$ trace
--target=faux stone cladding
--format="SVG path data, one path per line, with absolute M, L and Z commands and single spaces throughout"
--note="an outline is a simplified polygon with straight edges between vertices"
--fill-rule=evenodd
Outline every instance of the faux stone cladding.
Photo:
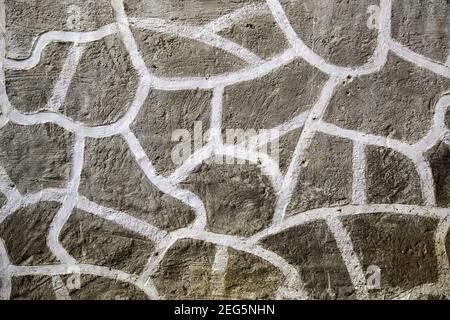
M 0 2 L 0 86 L 0 299 L 450 299 L 450 41 L 450 2 L 443 0 L 316 1 L 294 0 L 64 0 L 9 0 Z M 172 136 L 178 130 L 193 139 L 190 155 L 176 164 L 172 151 L 181 143 Z M 251 141 L 233 147 L 224 137 L 228 130 L 238 130 Z M 272 128 L 280 135 L 278 141 L 261 133 Z M 275 142 L 279 156 L 268 152 Z

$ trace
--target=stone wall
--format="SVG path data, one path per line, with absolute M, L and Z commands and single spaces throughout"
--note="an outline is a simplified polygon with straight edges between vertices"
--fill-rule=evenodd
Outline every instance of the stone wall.
M 0 299 L 433 299 L 450 297 L 450 133 L 450 2 L 446 0 L 131 0 L 0 0 L 0 105 Z

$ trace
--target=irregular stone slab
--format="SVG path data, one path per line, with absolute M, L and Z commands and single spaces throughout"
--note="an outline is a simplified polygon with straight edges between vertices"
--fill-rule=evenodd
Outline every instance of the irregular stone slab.
M 303 60 L 298 59 L 260 78 L 230 86 L 225 89 L 225 93 L 223 117 L 224 128 L 234 129 L 239 128 L 244 129 L 269 129 L 290 120 L 302 112 L 310 109 L 315 103 L 327 78 L 326 76 Z
M 0 192 L 0 209 L 5 205 L 7 201 L 6 197 L 2 194 Z
M 442 93 L 450 89 L 450 79 L 441 77 L 427 70 L 418 67 L 393 55 L 389 55 L 387 64 L 381 72 L 353 79 L 339 89 L 331 100 L 325 119 L 341 127 L 397 139 L 407 142 L 414 143 L 426 134 L 430 128 L 434 113 L 435 106 Z
M 137 234 L 127 230 L 116 224 L 79 210 L 75 210 L 61 232 L 61 242 L 65 249 L 80 263 L 102 266 L 124 271 L 131 273 L 138 274 L 142 271 L 153 251 L 154 245 L 151 241 Z
M 206 299 L 210 296 L 212 288 L 210 283 L 212 269 L 215 253 L 215 248 L 213 244 L 196 240 L 188 239 L 184 239 L 177 242 L 169 249 L 162 261 L 158 270 L 153 276 L 154 282 L 160 295 L 165 299 Z
M 425 6 L 423 1 L 417 0 L 397 0 L 393 2 L 392 29 L 392 37 L 396 40 L 418 53 L 441 62 L 445 62 L 450 54 L 450 21 L 448 18 L 450 15 L 450 5 L 448 1 L 444 0 L 439 0 L 427 1 Z
M 51 222 L 58 211 L 60 204 L 53 202 L 42 202 L 38 204 L 22 208 L 7 218 L 0 226 L 0 237 L 4 240 L 11 263 L 15 265 L 38 265 L 51 264 L 58 261 L 47 246 L 46 240 Z
M 198 195 L 205 205 L 207 213 L 207 227 L 209 231 L 224 234 L 243 236 L 250 236 L 269 226 L 272 219 L 276 197 L 270 181 L 268 177 L 261 174 L 260 170 L 257 166 L 249 164 L 219 165 L 210 165 L 204 164 L 188 177 L 181 185 Z
M 135 1 L 125 1 L 126 13 L 131 17 L 159 18 L 170 21 L 175 21 L 192 25 L 202 25 L 249 4 L 261 2 L 261 0 L 235 0 L 231 1 L 213 0 L 176 0 L 172 1 L 160 0 L 139 0 Z
M 450 207 L 450 147 L 444 143 L 440 143 L 428 152 L 427 157 L 428 160 L 432 169 L 435 186 L 435 192 L 437 205 L 441 207 Z
M 58 1 L 50 0 L 9 0 L 5 2 L 6 10 L 6 48 L 8 57 L 14 59 L 23 59 L 30 56 L 34 42 L 38 36 L 45 32 L 54 30 L 61 31 L 92 31 L 116 21 L 109 0 Z
M 188 226 L 195 217 L 190 207 L 162 192 L 151 183 L 136 162 L 134 157 L 122 137 L 115 136 L 110 138 L 100 139 L 87 139 L 84 169 L 81 176 L 80 193 L 86 196 L 93 201 L 102 205 L 121 211 L 148 222 L 162 229 L 172 230 Z
M 421 205 L 423 202 L 421 188 L 420 178 L 414 165 L 410 159 L 403 155 L 392 150 L 384 148 L 372 146 L 367 146 L 366 151 L 367 167 L 366 174 L 367 198 L 369 203 L 388 204 L 392 203 Z
M 322 134 L 317 134 L 314 139 L 311 145 L 306 151 L 301 160 L 300 174 L 298 180 L 297 185 L 287 210 L 287 215 L 294 215 L 304 211 L 322 207 L 329 207 L 345 205 L 351 203 L 352 193 L 352 142 L 343 139 Z
M 215 75 L 239 70 L 244 68 L 247 64 L 242 60 L 222 50 L 208 45 L 201 42 L 172 35 L 145 30 L 132 28 L 133 34 L 135 38 L 140 52 L 147 66 L 152 73 L 156 75 L 169 77 L 184 76 L 193 76 L 208 77 Z
M 46 188 L 65 188 L 69 180 L 72 143 L 72 134 L 53 124 L 48 124 L 28 126 L 22 126 L 10 123 L 1 129 L 0 140 L 0 162 L 5 169 L 8 175 L 21 193 L 25 194 L 37 192 Z
M 289 47 L 289 45 L 282 31 L 274 20 L 272 14 L 266 14 L 258 16 L 244 19 L 221 31 L 218 34 L 248 49 L 263 59 L 268 59 L 276 55 L 281 53 Z
M 136 94 L 139 78 L 131 63 L 128 53 L 120 39 L 116 36 L 110 36 L 98 41 L 89 43 L 78 66 L 76 74 L 71 83 L 62 112 L 69 117 L 77 121 L 85 123 L 89 125 L 103 125 L 112 123 L 118 120 L 128 109 Z
M 70 290 L 70 296 L 72 300 L 149 300 L 148 296 L 142 291 L 134 285 L 116 280 L 88 275 L 81 275 L 81 288 L 78 290 Z M 67 276 L 63 276 L 63 280 L 67 280 Z
M 54 87 L 59 78 L 61 72 L 71 44 L 63 43 L 50 43 L 44 50 L 39 64 L 35 67 L 29 70 L 5 70 L 6 89 L 10 102 L 14 108 L 22 112 L 29 113 L 35 112 L 46 109 L 49 101 L 52 96 Z
M 377 266 L 381 269 L 381 290 L 392 288 L 398 288 L 403 291 L 422 284 L 437 282 L 437 261 L 435 253 L 434 236 L 438 221 L 431 218 L 405 216 L 393 214 L 379 214 L 366 214 L 343 218 L 342 220 L 351 237 L 354 249 L 365 271 L 370 265 Z
M 211 103 L 212 95 L 210 91 L 197 90 L 195 91 L 161 91 L 153 90 L 150 94 L 132 126 L 132 131 L 136 134 L 142 145 L 159 174 L 166 176 L 173 172 L 182 162 L 195 151 L 194 139 L 199 132 L 201 136 L 198 139 L 202 147 L 206 139 L 206 133 L 210 126 L 211 110 Z M 175 150 L 176 146 L 186 143 L 190 146 L 190 152 L 185 155 L 178 160 L 178 157 L 173 160 L 173 154 L 177 154 Z M 178 136 L 177 132 L 189 134 L 188 141 Z M 195 133 L 196 124 L 201 130 Z
M 369 6 L 379 5 L 379 1 L 365 0 L 349 0 L 344 3 L 338 0 L 282 0 L 281 2 L 292 26 L 299 36 L 305 43 L 311 49 L 331 63 L 343 66 L 358 66 L 368 62 L 373 54 L 377 44 L 377 35 L 378 31 L 375 25 L 371 22 L 372 18 L 368 12 Z
M 21 277 L 12 277 L 11 293 L 10 300 L 55 300 L 56 297 L 53 291 L 52 280 L 50 276 L 25 276 Z
M 256 256 L 243 252 L 229 249 L 229 258 L 225 278 L 225 296 L 229 299 L 242 299 L 240 300 L 256 299 L 260 300 L 275 299 L 278 288 L 283 284 L 284 278 L 283 274 L 276 268 L 268 262 Z
M 263 245 L 281 256 L 298 269 L 300 276 L 305 288 L 312 299 L 341 299 L 354 298 L 354 289 L 351 282 L 345 265 L 333 236 L 324 221 L 316 221 L 304 225 L 291 228 L 273 236 L 271 236 L 263 240 Z

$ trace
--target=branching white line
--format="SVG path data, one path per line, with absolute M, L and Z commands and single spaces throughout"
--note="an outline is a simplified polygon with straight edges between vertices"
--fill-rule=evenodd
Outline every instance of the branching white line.
M 52 96 L 49 100 L 49 102 L 47 106 L 47 110 L 55 112 L 59 111 L 65 99 L 71 83 L 83 54 L 86 47 L 85 45 L 80 45 L 74 44 L 71 49 L 67 57 L 60 74 L 59 79 L 54 88 Z
M 144 285 L 138 281 L 138 277 L 135 275 L 129 274 L 119 270 L 115 270 L 110 268 L 93 265 L 85 264 L 67 265 L 61 264 L 59 265 L 35 266 L 10 266 L 9 271 L 14 277 L 33 275 L 47 275 L 51 276 L 58 275 L 64 275 L 73 274 L 73 269 L 76 268 L 82 274 L 97 276 L 119 281 L 129 283 L 144 291 L 150 299 L 159 299 L 159 295 L 154 287 L 148 285 Z
M 0 128 L 10 121 L 22 125 L 54 123 L 75 134 L 75 144 L 70 182 L 67 189 L 46 189 L 32 195 L 21 195 L 0 165 L 0 190 L 8 200 L 0 212 L 0 223 L 21 208 L 47 201 L 59 202 L 62 206 L 52 222 L 47 236 L 48 246 L 63 264 L 51 266 L 33 267 L 11 266 L 4 243 L 0 241 L 0 299 L 9 299 L 11 288 L 11 276 L 32 275 L 48 275 L 53 277 L 53 283 L 60 298 L 69 298 L 68 291 L 62 290 L 60 275 L 71 274 L 71 267 L 78 267 L 81 273 L 100 276 L 130 283 L 141 289 L 152 299 L 158 299 L 159 295 L 151 278 L 169 249 L 179 240 L 190 238 L 209 242 L 219 246 L 212 272 L 220 277 L 226 267 L 227 248 L 243 251 L 266 260 L 281 271 L 285 277 L 285 283 L 278 289 L 277 298 L 308 298 L 297 269 L 278 255 L 258 245 L 258 241 L 292 227 L 318 220 L 326 221 L 336 240 L 359 299 L 367 296 L 364 273 L 352 245 L 351 239 L 338 217 L 361 214 L 394 213 L 412 216 L 434 217 L 440 221 L 436 234 L 435 243 L 439 266 L 439 285 L 449 284 L 450 269 L 445 244 L 450 218 L 450 209 L 436 208 L 434 184 L 431 168 L 423 155 L 435 145 L 449 137 L 449 131 L 445 124 L 445 116 L 450 104 L 450 94 L 444 92 L 436 107 L 431 130 L 415 144 L 409 144 L 393 139 L 341 128 L 323 121 L 322 117 L 338 85 L 348 76 L 362 76 L 380 71 L 386 63 L 389 51 L 414 64 L 450 79 L 449 59 L 446 65 L 415 53 L 391 38 L 392 0 L 381 0 L 377 46 L 371 58 L 366 64 L 356 67 L 342 67 L 331 64 L 308 47 L 293 29 L 279 0 L 266 0 L 266 4 L 251 4 L 219 18 L 202 27 L 187 26 L 156 19 L 127 18 L 122 0 L 110 0 L 117 22 L 89 32 L 50 31 L 41 35 L 35 43 L 30 57 L 23 60 L 5 59 L 5 14 L 4 1 L 0 0 L 0 97 L 1 111 Z M 257 151 L 256 147 L 270 142 L 267 136 L 254 136 L 248 145 L 229 146 L 222 143 L 221 135 L 222 129 L 223 95 L 226 87 L 259 78 L 291 62 L 300 57 L 330 77 L 315 105 L 311 109 L 276 127 L 281 136 L 303 127 L 303 131 L 293 155 L 287 174 L 284 178 L 277 164 L 267 154 Z M 84 142 L 85 137 L 100 138 L 122 134 L 139 165 L 151 183 L 163 192 L 183 202 L 194 210 L 197 217 L 191 226 L 168 233 L 126 213 L 101 206 L 78 194 L 78 189 L 83 162 Z M 217 155 L 227 156 L 259 163 L 263 172 L 269 175 L 274 189 L 278 196 L 272 226 L 247 239 L 206 232 L 206 212 L 203 202 L 194 194 L 176 186 L 205 160 Z M 204 89 L 213 90 L 211 121 L 211 140 L 206 146 L 198 150 L 167 178 L 159 176 L 130 127 L 137 116 L 151 89 L 170 91 Z M 65 100 L 70 84 L 87 43 L 100 40 L 115 33 L 119 35 L 139 76 L 139 83 L 135 96 L 123 116 L 115 123 L 93 127 L 86 126 L 58 113 Z M 139 277 L 104 267 L 77 264 L 58 241 L 59 235 L 74 207 L 117 224 L 128 230 L 135 232 L 156 243 L 157 250 Z M 286 218 L 285 213 L 300 175 L 302 158 L 317 132 L 343 138 L 354 142 L 353 163 L 353 205 L 333 208 L 323 208 L 302 212 Z M 150 73 L 142 57 L 129 25 L 136 27 L 193 39 L 224 50 L 251 64 L 238 71 L 207 77 L 160 77 Z M 365 147 L 372 145 L 390 148 L 408 157 L 414 164 L 420 176 L 423 197 L 427 206 L 365 204 Z M 4 69 L 27 70 L 37 66 L 46 47 L 53 42 L 74 43 L 46 107 L 50 110 L 29 114 L 22 114 L 11 105 L 6 93 Z M 263 61 L 249 50 L 216 34 L 237 22 L 270 12 L 292 47 L 267 61 Z
M 59 236 L 62 229 L 68 220 L 72 212 L 76 205 L 81 174 L 83 166 L 84 158 L 85 138 L 77 135 L 76 134 L 73 154 L 71 178 L 68 185 L 68 192 L 62 206 L 54 218 L 50 226 L 47 241 L 47 245 L 55 256 L 63 263 L 70 264 L 70 263 L 75 264 L 76 260 L 66 251 L 59 241 Z
M 229 258 L 228 253 L 228 248 L 224 246 L 218 245 L 220 246 L 216 246 L 216 252 L 215 257 L 212 268 L 212 282 L 211 280 L 213 286 L 212 290 L 214 296 L 223 296 L 225 289 L 225 276 L 227 268 Z
M 251 65 L 255 65 L 261 63 L 262 59 L 252 52 L 245 48 L 212 32 L 209 32 L 201 27 L 173 24 L 175 23 L 168 23 L 162 19 L 148 18 L 144 19 L 140 18 L 129 18 L 130 25 L 137 28 L 149 30 L 187 38 L 199 41 L 209 45 L 223 50 L 243 60 Z
M 70 293 L 66 286 L 65 285 L 60 275 L 55 275 L 53 276 L 52 277 L 52 286 L 57 300 L 71 300 Z

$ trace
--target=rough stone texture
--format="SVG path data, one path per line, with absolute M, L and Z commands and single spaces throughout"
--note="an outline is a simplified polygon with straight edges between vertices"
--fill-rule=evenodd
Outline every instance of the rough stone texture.
M 144 300 L 148 299 L 147 295 L 139 289 L 133 285 L 115 280 L 92 276 L 87 276 L 81 275 L 81 289 L 70 292 L 70 295 L 73 300 Z
M 336 243 L 325 222 L 318 221 L 289 229 L 279 234 L 264 239 L 263 243 L 265 247 L 280 255 L 297 268 L 305 287 L 313 299 L 340 299 L 351 298 L 354 291 L 350 279 Z
M 428 157 L 432 170 L 436 188 L 435 192 L 437 204 L 442 207 L 450 207 L 450 149 L 448 145 L 444 143 L 441 143 L 434 148 L 428 152 Z
M 407 158 L 400 154 L 388 149 L 371 146 L 367 148 L 366 154 L 367 160 L 367 197 L 369 203 L 391 203 L 414 204 L 418 205 L 423 204 L 421 193 L 420 179 L 416 171 L 414 164 Z
M 22 277 L 16 277 L 12 279 L 12 285 L 11 300 L 55 300 L 55 294 L 53 291 L 53 289 L 51 277 L 47 276 L 24 276 Z
M 99 0 L 0 0 L 0 24 L 5 35 L 5 48 L 0 44 L 0 56 L 6 56 L 0 74 L 0 295 L 16 299 L 150 299 L 247 299 L 306 298 L 327 299 L 450 299 L 450 279 L 445 258 L 450 256 L 450 234 L 444 227 L 449 219 L 450 191 L 450 115 L 448 95 L 450 89 L 449 2 L 442 0 L 393 0 L 391 16 L 393 41 L 377 36 L 377 7 L 389 1 L 325 0 L 280 0 L 267 3 L 262 0 L 127 0 L 121 1 Z M 228 129 L 241 129 L 238 139 L 276 127 L 287 133 L 279 139 L 279 169 L 262 161 L 217 164 L 217 154 L 203 163 L 196 154 L 193 162 L 175 163 L 171 157 L 181 141 L 172 141 L 175 130 L 185 130 L 192 153 L 209 142 L 216 153 L 222 149 L 218 140 L 207 139 L 207 129 L 219 129 L 229 151 L 233 144 L 226 139 Z M 73 289 L 69 283 L 75 274 L 57 275 L 64 272 L 62 248 L 82 265 L 81 288 Z M 364 284 L 372 265 L 381 268 L 381 287 L 375 290 Z M 290 26 L 317 57 L 301 46 L 289 51 Z M 9 260 L 13 266 L 12 293 L 6 292 L 4 265 Z M 37 38 L 59 30 L 60 40 L 37 46 Z M 285 278 L 286 270 L 298 270 L 299 288 L 292 288 Z M 99 31 L 111 30 L 118 17 L 122 32 L 99 37 Z M 58 233 L 58 243 L 47 242 L 50 226 Z M 69 63 L 74 51 L 85 49 L 78 62 Z M 272 142 L 266 154 L 276 160 Z M 131 35 L 124 20 L 123 11 L 129 16 Z M 89 41 L 75 47 L 73 37 Z M 359 68 L 371 60 L 375 68 Z M 412 160 L 425 159 L 417 169 Z M 255 143 L 249 146 L 258 151 L 265 150 Z M 54 98 L 54 91 L 62 94 L 60 101 Z M 125 282 L 116 282 L 117 271 Z M 377 59 L 371 59 L 378 44 Z M 269 9 L 278 11 L 275 19 Z M 332 88 L 337 73 L 339 82 Z
M 284 278 L 280 271 L 264 260 L 260 258 L 247 253 L 229 249 L 229 258 L 226 273 L 224 278 L 225 284 L 225 298 L 230 299 L 274 299 L 276 296 L 276 292 L 283 282 Z
M 154 276 L 154 281 L 161 295 L 168 299 L 203 299 L 209 297 L 211 292 L 211 272 L 214 259 L 215 247 L 209 243 L 190 239 L 188 240 L 180 240 L 167 252 L 158 270 Z
M 138 76 L 132 65 L 127 52 L 124 46 L 117 36 L 109 36 L 100 41 L 94 42 L 88 45 L 78 66 L 76 75 L 72 80 L 65 103 L 62 107 L 62 113 L 77 121 L 92 125 L 99 125 L 112 123 L 118 120 L 129 107 L 135 95 L 138 83 Z
M 66 224 L 61 233 L 61 242 L 70 255 L 74 257 L 78 262 L 83 263 L 104 266 L 137 274 L 141 272 L 153 250 L 154 244 L 150 241 L 132 232 L 128 231 L 113 223 L 91 215 L 82 211 L 76 210 Z
M 289 45 L 284 37 L 282 32 L 270 14 L 266 14 L 261 16 L 242 20 L 220 32 L 219 34 L 249 49 L 263 59 L 268 59 L 282 52 L 287 49 Z
M 293 215 L 305 211 L 317 208 L 339 206 L 351 203 L 352 189 L 352 164 L 351 160 L 352 148 L 352 143 L 347 140 L 328 136 L 319 133 L 315 138 L 311 146 L 305 153 L 301 161 L 300 169 L 300 176 L 291 202 L 287 210 L 289 215 Z
M 171 1 L 159 0 L 127 0 L 125 3 L 126 12 L 131 17 L 158 18 L 173 21 L 177 21 L 192 25 L 201 25 L 205 24 L 237 9 L 241 8 L 245 5 L 263 2 L 260 0 L 235 0 L 231 1 L 215 0 L 175 0 Z
M 274 191 L 267 176 L 262 175 L 260 169 L 253 165 L 249 164 L 245 165 L 203 165 L 181 185 L 187 188 L 198 194 L 205 205 L 208 215 L 208 230 L 219 233 L 243 236 L 249 236 L 268 226 L 271 221 L 274 209 L 275 197 Z
M 0 131 L 0 164 L 4 167 L 10 178 L 21 193 L 30 193 L 37 192 L 45 188 L 65 188 L 69 178 L 72 143 L 72 139 L 71 134 L 57 126 L 52 124 L 39 125 L 33 126 L 21 126 L 10 123 Z M 28 141 L 24 145 L 23 141 Z
M 301 59 L 297 59 L 291 63 L 284 66 L 258 79 L 237 84 L 226 88 L 224 102 L 224 128 L 234 129 L 239 128 L 247 129 L 251 128 L 256 129 L 269 129 L 289 120 L 303 112 L 309 110 L 315 103 L 324 83 L 327 77 Z
M 450 22 L 448 18 L 450 14 L 450 7 L 448 1 L 442 0 L 426 1 L 426 5 L 421 0 L 395 0 L 393 3 L 393 14 L 392 37 L 404 45 L 418 53 L 439 61 L 445 62 L 450 54 Z
M 98 203 L 124 212 L 164 229 L 172 230 L 184 227 L 191 223 L 194 217 L 193 213 L 189 207 L 157 189 L 146 177 L 144 173 L 140 168 L 122 138 L 118 137 L 99 139 L 100 140 L 89 139 L 87 143 L 84 168 L 81 178 L 80 193 Z M 117 190 L 122 190 L 118 194 Z
M 108 0 L 83 0 L 79 1 L 73 0 L 64 1 L 42 0 L 31 0 L 27 1 L 19 0 L 9 0 L 5 1 L 6 9 L 6 24 L 7 32 L 6 37 L 7 57 L 17 59 L 24 59 L 30 55 L 35 39 L 44 32 L 51 30 L 74 31 L 90 31 L 95 30 L 107 24 L 114 22 L 114 15 Z M 70 6 L 73 5 L 78 6 L 79 13 Z
M 220 49 L 215 48 L 198 41 L 160 33 L 139 29 L 133 28 L 133 33 L 136 39 L 139 49 L 143 54 L 144 61 L 148 67 L 154 74 L 164 76 L 197 76 L 208 77 L 226 72 L 236 71 L 243 68 L 246 64 L 245 62 Z
M 364 0 L 351 0 L 347 1 L 337 0 L 284 0 L 279 2 L 281 2 L 295 31 L 309 47 L 332 63 L 344 66 L 357 66 L 366 63 L 372 55 L 376 46 L 377 36 L 377 30 L 367 28 L 367 22 L 371 16 L 367 13 L 369 5 L 378 5 L 380 1 Z
M 389 55 L 387 64 L 382 71 L 371 75 L 356 78 L 349 82 L 336 93 L 331 102 L 325 119 L 341 127 L 397 139 L 413 143 L 422 138 L 430 128 L 434 112 L 434 107 L 442 93 L 450 89 L 450 80 L 439 76 L 429 71 L 420 68 L 393 55 Z
M 10 98 L 10 103 L 20 111 L 29 113 L 47 109 L 48 100 L 52 97 L 53 89 L 58 79 L 68 52 L 70 45 L 61 43 L 54 43 L 45 48 L 43 52 L 41 61 L 37 66 L 29 70 L 8 70 L 5 76 L 6 80 L 7 92 Z
M 351 217 L 342 219 L 352 239 L 355 251 L 359 257 L 362 265 L 365 270 L 371 265 L 375 265 L 381 267 L 381 288 L 399 287 L 403 289 L 408 289 L 422 284 L 435 282 L 437 277 L 437 264 L 433 239 L 437 224 L 436 220 L 431 218 L 411 217 L 392 214 L 370 214 Z
M 187 130 L 193 139 L 195 122 L 201 122 L 202 133 L 205 134 L 209 128 L 211 103 L 211 91 L 183 91 L 167 92 L 154 90 L 150 94 L 131 128 L 141 142 L 142 145 L 159 174 L 168 175 L 178 167 L 181 163 L 174 163 L 172 159 L 173 148 L 181 142 L 173 138 L 173 134 L 174 130 Z M 191 140 L 191 150 L 195 151 Z
M 9 255 L 11 263 L 18 265 L 42 265 L 55 263 L 57 260 L 50 251 L 47 246 L 46 239 L 50 224 L 61 205 L 53 202 L 42 202 L 42 203 L 26 207 L 19 210 L 7 218 L 0 226 L 0 237 L 5 241 L 5 245 Z

